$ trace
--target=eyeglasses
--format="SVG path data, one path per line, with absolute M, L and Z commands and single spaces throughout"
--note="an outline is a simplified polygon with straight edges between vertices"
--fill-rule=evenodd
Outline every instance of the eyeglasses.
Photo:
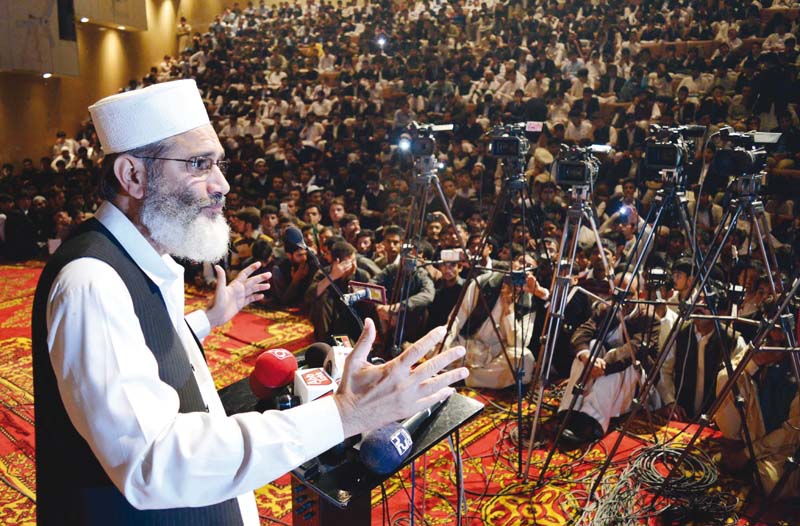
M 227 172 L 230 162 L 229 160 L 220 160 L 214 161 L 211 157 L 198 156 L 187 159 L 179 159 L 173 158 L 136 156 L 140 159 L 161 160 L 184 162 L 187 170 L 191 175 L 199 179 L 206 179 L 210 174 L 213 166 L 216 165 L 224 176 Z

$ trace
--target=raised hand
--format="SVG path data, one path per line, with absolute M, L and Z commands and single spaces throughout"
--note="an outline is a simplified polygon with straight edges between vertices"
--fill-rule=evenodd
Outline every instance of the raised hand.
M 464 347 L 453 347 L 442 352 L 417 367 L 411 368 L 445 337 L 445 327 L 437 327 L 412 345 L 398 357 L 382 365 L 374 365 L 366 360 L 375 338 L 376 332 L 373 320 L 367 319 L 358 342 L 346 361 L 341 383 L 335 397 L 346 437 L 376 429 L 390 422 L 406 418 L 450 396 L 455 391 L 449 385 L 467 377 L 469 372 L 463 367 L 440 373 L 447 366 L 465 355 Z
M 212 306 L 206 312 L 209 321 L 212 328 L 223 324 L 230 320 L 244 307 L 254 301 L 262 300 L 264 296 L 262 293 L 270 288 L 268 281 L 272 274 L 268 272 L 252 275 L 261 266 L 261 262 L 255 262 L 241 271 L 233 281 L 226 283 L 225 271 L 221 266 L 215 265 L 217 282 L 214 300 Z

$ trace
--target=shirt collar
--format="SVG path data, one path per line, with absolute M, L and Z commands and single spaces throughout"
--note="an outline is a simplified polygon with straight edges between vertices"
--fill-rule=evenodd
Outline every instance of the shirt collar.
M 184 269 L 168 254 L 161 256 L 138 230 L 122 211 L 117 208 L 113 203 L 106 201 L 99 208 L 94 216 L 122 245 L 134 261 L 151 280 L 160 288 L 167 282 L 173 282 L 177 279 L 182 279 Z
M 695 328 L 693 328 L 694 334 L 697 340 L 698 344 L 705 341 L 709 340 L 714 331 L 713 330 L 708 332 L 707 334 L 703 335 Z

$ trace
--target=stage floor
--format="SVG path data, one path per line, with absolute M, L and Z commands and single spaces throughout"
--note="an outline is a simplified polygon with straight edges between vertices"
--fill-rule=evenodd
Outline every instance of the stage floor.
M 656 511 L 664 509 L 665 501 L 652 502 L 652 494 L 638 487 L 637 474 L 624 492 L 616 482 L 629 476 L 626 471 L 655 440 L 677 445 L 688 441 L 694 428 L 683 431 L 682 424 L 643 419 L 632 425 L 632 433 L 624 438 L 598 491 L 599 502 L 587 505 L 587 493 L 618 434 L 614 432 L 588 449 L 568 453 L 556 452 L 542 486 L 535 484 L 549 448 L 546 443 L 533 449 L 529 481 L 517 476 L 515 397 L 512 391 L 477 391 L 461 387 L 460 392 L 487 404 L 484 412 L 460 431 L 465 485 L 463 525 L 651 524 L 717 524 L 711 513 L 722 500 L 736 510 L 718 524 L 757 524 L 749 520 L 760 502 L 745 482 L 722 475 L 711 487 L 684 500 L 683 505 L 657 517 Z M 20 265 L 0 265 L 0 479 L 0 524 L 11 526 L 35 525 L 34 413 L 30 347 L 31 302 L 42 263 Z M 311 326 L 301 313 L 248 309 L 205 339 L 205 352 L 219 389 L 249 375 L 256 357 L 264 349 L 276 347 L 297 351 L 312 343 Z M 415 463 L 415 523 L 441 526 L 456 524 L 457 495 L 455 488 L 456 473 L 453 453 L 448 443 L 443 441 Z M 384 494 L 376 489 L 372 499 L 372 524 L 410 524 L 410 467 L 385 483 Z M 255 492 L 263 524 L 291 524 L 291 489 L 288 474 Z M 769 506 L 769 513 L 758 524 L 800 524 L 800 510 L 789 503 Z M 716 431 L 706 431 L 699 442 L 699 447 L 710 459 L 719 455 Z M 187 310 L 199 308 L 208 301 L 208 292 L 189 289 L 186 296 Z M 557 389 L 546 392 L 543 414 L 547 423 L 557 400 Z M 531 415 L 533 408 L 523 403 L 523 415 Z M 609 522 L 614 516 L 623 522 Z

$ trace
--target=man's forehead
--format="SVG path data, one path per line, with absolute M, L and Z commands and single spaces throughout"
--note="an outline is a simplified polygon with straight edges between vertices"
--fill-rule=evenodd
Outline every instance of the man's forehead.
M 200 155 L 204 155 L 212 157 L 224 157 L 224 151 L 217 135 L 212 126 L 208 124 L 183 133 L 175 136 L 169 139 L 170 143 L 171 151 L 184 153 L 191 156 Z

